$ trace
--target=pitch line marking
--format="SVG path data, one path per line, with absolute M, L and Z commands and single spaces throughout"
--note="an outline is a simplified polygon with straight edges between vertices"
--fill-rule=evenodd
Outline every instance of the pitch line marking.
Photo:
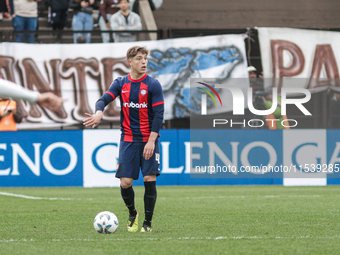
M 70 198 L 54 198 L 40 197 L 30 196 L 19 194 L 10 193 L 6 192 L 0 192 L 0 195 L 15 197 L 24 198 L 24 199 L 41 200 L 94 200 L 91 198 L 84 199 Z
M 324 197 L 321 195 L 272 195 L 254 196 L 246 196 L 241 195 L 237 196 L 213 196 L 195 197 L 189 197 L 175 198 L 171 198 L 161 197 L 156 199 L 164 199 L 162 200 L 173 199 L 177 200 L 184 199 L 205 199 L 222 198 L 220 199 L 229 198 L 296 198 L 300 197 L 307 198 L 311 198 L 316 197 L 314 198 Z
M 161 240 L 165 241 L 170 240 L 210 240 L 241 239 L 340 239 L 340 236 L 337 235 L 333 236 L 313 236 L 307 235 L 305 236 L 275 236 L 271 237 L 253 236 L 228 236 L 206 237 L 182 237 L 174 238 L 170 237 L 166 238 L 159 237 L 151 238 L 107 238 L 101 240 L 103 241 L 146 241 L 144 240 L 153 241 L 157 241 Z M 53 239 L 49 241 L 56 242 L 97 242 L 99 239 L 88 239 L 90 238 L 84 239 L 79 238 L 77 239 Z M 4 239 L 0 241 L 0 243 L 23 242 L 41 242 L 46 240 L 26 239 Z
M 301 197 L 306 198 L 310 197 L 314 198 L 323 197 L 322 195 L 288 195 L 284 196 L 280 195 L 274 195 L 252 196 L 245 196 L 241 195 L 237 196 L 230 195 L 232 196 L 213 196 L 195 197 L 191 197 L 173 198 L 161 197 L 157 199 L 162 200 L 178 200 L 199 199 L 209 199 L 218 198 L 222 199 L 229 198 L 296 198 Z M 24 198 L 24 199 L 41 200 L 80 200 L 78 201 L 85 200 L 94 200 L 96 199 L 90 198 L 55 198 L 41 197 L 31 196 L 20 194 L 11 193 L 5 192 L 0 192 L 0 195 L 15 197 Z M 137 200 L 142 199 L 144 198 L 135 198 Z M 110 198 L 113 199 L 122 199 L 120 198 Z

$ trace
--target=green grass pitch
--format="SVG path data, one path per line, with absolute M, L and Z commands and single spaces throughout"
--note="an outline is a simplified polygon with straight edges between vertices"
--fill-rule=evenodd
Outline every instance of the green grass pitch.
M 158 187 L 158 197 L 153 220 L 153 233 L 127 233 L 126 226 L 128 212 L 120 196 L 120 190 L 116 188 L 0 188 L 0 254 L 45 254 L 177 254 L 339 254 L 340 246 L 339 214 L 340 204 L 340 186 L 316 187 L 249 186 L 248 186 L 180 186 L 176 187 Z M 117 216 L 120 224 L 116 233 L 111 235 L 99 234 L 93 229 L 93 220 L 96 214 L 105 210 L 113 211 Z M 135 187 L 136 207 L 140 212 L 140 226 L 144 217 L 143 204 L 144 187 Z M 24 195 L 17 197 L 13 195 Z

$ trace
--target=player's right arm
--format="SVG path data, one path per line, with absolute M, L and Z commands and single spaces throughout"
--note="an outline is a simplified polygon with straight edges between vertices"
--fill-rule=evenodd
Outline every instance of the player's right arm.
M 89 117 L 83 121 L 83 125 L 87 127 L 92 126 L 92 128 L 95 128 L 100 122 L 102 118 L 103 114 L 104 108 L 118 96 L 120 95 L 120 79 L 118 78 L 112 83 L 110 87 L 101 97 L 96 103 L 95 108 L 95 114 L 92 115 L 88 113 L 84 113 Z

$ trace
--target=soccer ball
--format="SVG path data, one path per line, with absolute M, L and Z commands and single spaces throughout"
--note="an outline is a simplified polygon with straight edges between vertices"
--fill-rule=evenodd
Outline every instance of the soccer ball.
M 108 211 L 104 211 L 97 214 L 94 219 L 94 227 L 97 232 L 104 234 L 111 234 L 115 233 L 118 228 L 119 224 L 117 216 L 113 213 Z

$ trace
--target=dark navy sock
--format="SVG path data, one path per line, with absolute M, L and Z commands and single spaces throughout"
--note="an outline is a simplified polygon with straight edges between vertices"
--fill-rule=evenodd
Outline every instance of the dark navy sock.
M 131 217 L 132 216 L 136 216 L 137 212 L 135 208 L 134 199 L 134 191 L 132 187 L 132 186 L 126 189 L 125 189 L 121 187 L 121 195 L 129 211 Z
M 144 198 L 145 218 L 143 225 L 146 225 L 151 226 L 151 222 L 155 205 L 157 196 L 156 183 L 156 181 L 151 181 L 153 182 L 144 182 L 145 190 Z

